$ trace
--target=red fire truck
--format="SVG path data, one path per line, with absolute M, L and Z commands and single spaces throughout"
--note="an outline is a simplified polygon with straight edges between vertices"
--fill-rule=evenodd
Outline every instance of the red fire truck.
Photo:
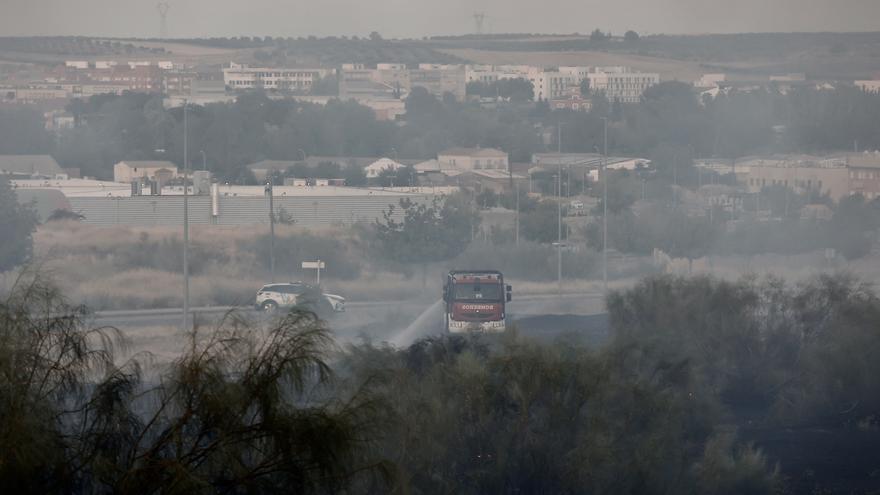
M 498 271 L 482 270 L 473 270 L 463 271 L 455 270 L 449 272 L 443 290 L 443 300 L 445 304 L 445 327 L 448 332 L 456 333 L 475 332 L 503 332 L 506 327 L 506 303 L 512 300 L 510 285 L 505 285 L 502 273 Z

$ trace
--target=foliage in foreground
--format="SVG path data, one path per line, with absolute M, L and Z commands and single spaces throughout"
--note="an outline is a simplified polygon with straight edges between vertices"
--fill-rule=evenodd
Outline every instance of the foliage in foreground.
M 687 360 L 702 379 L 703 392 L 716 396 L 735 411 L 770 424 L 796 425 L 851 426 L 880 416 L 880 362 L 875 358 L 880 350 L 880 299 L 871 287 L 848 275 L 821 275 L 792 287 L 775 278 L 763 280 L 748 277 L 733 283 L 709 277 L 686 278 L 667 276 L 645 279 L 630 290 L 614 292 L 608 297 L 607 304 L 616 346 L 638 345 L 644 348 L 644 361 Z
M 349 376 L 374 375 L 386 377 L 378 391 L 391 403 L 397 419 L 379 447 L 399 467 L 400 493 L 711 493 L 697 487 L 713 487 L 715 493 L 772 493 L 778 481 L 757 450 L 735 443 L 729 433 L 716 431 L 717 409 L 711 397 L 694 394 L 699 379 L 686 361 L 651 363 L 642 360 L 638 347 L 594 351 L 568 341 L 546 346 L 510 334 L 499 341 L 457 336 L 423 340 L 403 351 L 367 344 L 351 348 L 345 363 Z M 736 491 L 736 486 L 749 486 L 747 491 Z
M 136 360 L 117 367 L 115 351 L 124 340 L 116 329 L 89 329 L 86 309 L 69 306 L 53 289 L 38 279 L 20 283 L 0 306 L 0 491 L 22 493 L 112 492 L 117 493 L 266 493 L 292 489 L 298 493 L 322 493 L 347 487 L 357 475 L 386 473 L 382 463 L 366 460 L 366 448 L 379 423 L 381 405 L 363 388 L 348 396 L 328 394 L 332 373 L 325 360 L 331 344 L 330 334 L 311 314 L 293 312 L 275 322 L 263 332 L 232 316 L 205 338 L 194 334 L 178 359 L 146 380 Z

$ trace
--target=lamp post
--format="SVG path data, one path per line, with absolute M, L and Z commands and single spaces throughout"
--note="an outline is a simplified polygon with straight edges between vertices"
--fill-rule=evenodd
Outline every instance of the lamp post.
M 268 197 L 269 209 L 270 239 L 270 279 L 274 284 L 275 278 L 275 252 L 274 248 L 275 240 L 275 232 L 274 225 L 275 221 L 274 208 L 274 202 L 273 184 L 270 178 L 265 187 L 265 192 Z
M 189 326 L 189 271 L 188 260 L 189 238 L 188 211 L 188 173 L 189 169 L 188 158 L 188 101 L 184 99 L 183 106 L 184 136 L 183 149 L 184 175 L 183 186 L 184 186 L 183 209 L 183 267 L 184 283 L 183 306 L 183 330 L 188 332 Z
M 562 218 L 561 185 L 561 164 L 557 176 L 557 186 L 558 218 L 557 254 L 557 267 L 558 289 L 560 295 L 562 291 Z
M 202 158 L 202 162 L 203 166 L 202 170 L 205 171 L 207 170 L 206 161 L 206 154 L 204 150 L 200 150 L 200 154 Z
M 608 157 L 607 130 L 607 117 L 602 117 L 604 128 L 604 146 L 602 172 L 603 192 L 603 250 L 602 254 L 603 262 L 603 291 L 607 292 L 608 277 L 607 248 L 607 205 L 608 201 L 607 186 L 607 161 Z
M 302 156 L 302 161 L 305 162 L 307 161 L 307 156 L 304 150 L 300 148 L 298 151 Z

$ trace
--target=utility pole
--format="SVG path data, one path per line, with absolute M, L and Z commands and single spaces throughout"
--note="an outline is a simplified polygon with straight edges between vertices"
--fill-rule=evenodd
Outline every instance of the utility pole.
M 200 153 L 202 157 L 203 168 L 202 169 L 203 171 L 207 171 L 206 160 L 206 154 L 204 150 L 201 150 Z
M 557 142 L 557 148 L 558 148 L 557 152 L 561 155 L 562 152 L 562 147 L 561 149 L 562 140 L 561 142 L 562 136 L 561 132 L 562 128 L 562 123 L 560 122 L 557 126 L 558 135 Z M 561 156 L 559 158 L 559 162 L 561 165 Z
M 516 205 L 515 228 L 515 245 L 518 246 L 519 242 L 520 218 L 519 195 L 519 184 L 518 181 L 515 185 L 515 191 L 516 197 L 515 201 Z
M 602 255 L 603 261 L 603 291 L 607 293 L 608 287 L 608 273 L 607 250 L 607 205 L 608 201 L 607 186 L 607 167 L 608 151 L 607 128 L 607 117 L 602 117 L 604 125 L 604 145 L 602 171 L 602 175 L 601 179 L 603 183 L 603 251 Z
M 557 245 L 558 291 L 560 295 L 562 291 L 562 217 L 561 184 L 561 165 L 560 163 L 557 178 L 557 183 L 558 187 L 557 191 L 558 213 L 558 234 Z
M 673 157 L 673 190 L 672 188 L 673 196 L 673 208 L 677 207 L 677 152 L 674 152 Z
M 184 100 L 183 116 L 184 126 L 183 158 L 184 174 L 183 221 L 184 225 L 183 234 L 183 265 L 184 283 L 183 306 L 183 327 L 184 331 L 189 331 L 189 277 L 188 254 L 189 247 L 188 190 L 188 173 L 189 169 L 188 158 L 188 101 Z
M 270 243 L 270 278 L 271 282 L 275 282 L 275 251 L 274 247 L 275 241 L 275 232 L 274 225 L 275 221 L 274 208 L 274 199 L 273 184 L 271 178 L 270 179 L 266 186 L 265 191 L 268 196 L 269 204 Z

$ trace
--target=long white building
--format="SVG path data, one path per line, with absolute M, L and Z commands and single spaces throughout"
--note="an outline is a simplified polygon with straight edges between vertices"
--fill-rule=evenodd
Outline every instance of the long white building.
M 597 67 L 590 70 L 587 74 L 592 92 L 603 92 L 610 102 L 619 101 L 623 103 L 638 103 L 645 90 L 660 81 L 659 74 L 638 72 L 626 67 Z
M 285 91 L 305 92 L 309 91 L 317 80 L 335 74 L 335 69 L 311 68 L 262 68 L 232 63 L 229 68 L 223 68 L 224 82 L 226 87 L 230 90 L 245 90 L 261 88 Z

